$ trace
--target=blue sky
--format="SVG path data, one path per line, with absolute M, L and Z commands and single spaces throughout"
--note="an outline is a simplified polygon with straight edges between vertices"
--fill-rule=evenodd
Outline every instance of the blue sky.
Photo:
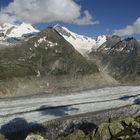
M 65 26 L 71 30 L 80 34 L 88 35 L 91 36 L 95 36 L 105 34 L 113 34 L 113 31 L 116 30 L 121 29 L 125 29 L 127 25 L 133 25 L 133 24 L 140 16 L 140 0 L 72 0 L 77 3 L 77 5 L 81 6 L 80 12 L 81 10 L 81 15 L 80 15 L 82 18 L 82 11 L 88 10 L 93 19 L 94 20 L 98 20 L 99 22 L 99 24 L 79 25 L 80 24 L 70 23 L 64 23 L 62 20 L 61 22 L 55 21 L 47 23 L 48 22 L 42 23 L 36 23 L 34 24 L 37 28 L 42 29 L 47 28 L 45 27 L 56 25 L 54 24 L 59 24 L 63 26 Z M 0 6 L 4 8 L 5 7 L 12 1 L 10 0 L 0 0 Z M 140 40 L 140 30 L 136 35 L 134 31 L 134 33 L 127 36 L 133 36 Z M 140 28 L 140 23 L 138 22 L 139 25 L 138 25 Z M 68 0 L 64 0 L 66 1 Z

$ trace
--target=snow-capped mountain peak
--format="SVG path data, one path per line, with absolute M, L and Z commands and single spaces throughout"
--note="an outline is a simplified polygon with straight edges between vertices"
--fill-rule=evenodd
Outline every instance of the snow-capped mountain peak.
M 70 30 L 65 27 L 59 26 L 60 25 L 55 25 L 54 28 L 58 33 L 59 31 L 59 35 L 60 33 L 65 39 L 66 40 L 73 45 L 73 46 L 77 51 L 83 55 L 87 53 L 87 52 L 91 52 L 94 48 L 96 50 L 97 48 L 105 42 L 106 42 L 106 36 L 102 35 L 104 36 L 100 36 L 96 38 L 92 37 L 88 37 L 83 35 L 80 35 L 70 31 Z
M 0 26 L 0 31 L 1 37 L 0 35 L 0 40 L 3 40 L 8 37 L 11 38 L 11 37 L 15 38 L 19 38 L 23 36 L 23 35 L 36 33 L 40 31 L 36 29 L 32 26 L 33 25 L 27 23 L 17 24 L 13 25 L 15 24 L 5 23 L 1 25 Z

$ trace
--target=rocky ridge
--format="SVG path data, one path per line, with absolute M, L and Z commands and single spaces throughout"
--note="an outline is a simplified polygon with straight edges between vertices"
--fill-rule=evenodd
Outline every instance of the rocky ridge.
M 135 39 L 133 38 L 129 38 L 121 40 L 121 38 L 117 36 L 111 36 L 113 37 L 109 37 L 105 43 L 99 47 L 97 51 L 93 51 L 89 56 L 91 57 L 95 57 L 99 60 L 100 60 L 102 66 L 108 69 L 110 75 L 111 75 L 116 79 L 121 81 L 125 81 L 129 80 L 130 81 L 135 80 L 136 77 L 139 76 L 140 70 L 140 46 L 139 42 Z

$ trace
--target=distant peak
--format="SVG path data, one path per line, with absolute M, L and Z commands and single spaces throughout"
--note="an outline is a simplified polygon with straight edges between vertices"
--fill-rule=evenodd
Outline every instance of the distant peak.
M 57 24 L 53 26 L 54 28 L 59 27 L 61 27 L 61 25 L 59 24 Z
M 72 32 L 67 28 L 66 27 L 59 25 L 61 24 L 57 24 L 52 28 L 58 29 L 62 29 L 68 32 Z
M 4 36 L 1 38 L 0 39 L 5 39 L 5 35 L 7 38 L 15 37 L 13 38 L 19 38 L 24 36 L 24 35 L 37 33 L 40 31 L 36 29 L 29 23 L 22 22 L 24 23 L 17 24 L 5 23 L 1 24 L 0 29 L 2 34 L 3 32 Z
M 137 40 L 133 37 L 129 37 L 124 40 L 126 41 L 136 40 L 135 41 Z

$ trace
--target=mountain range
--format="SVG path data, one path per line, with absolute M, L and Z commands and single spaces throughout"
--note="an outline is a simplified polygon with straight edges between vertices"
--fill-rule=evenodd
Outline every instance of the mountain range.
M 106 36 L 102 35 L 104 36 L 93 37 L 89 37 L 82 35 L 77 34 L 69 30 L 65 27 L 59 26 L 60 25 L 55 25 L 53 28 L 58 32 L 59 32 L 60 35 L 64 37 L 64 39 L 68 41 L 69 43 L 73 45 L 73 46 L 77 51 L 83 55 L 92 51 L 92 49 L 96 49 L 95 50 L 106 41 Z M 14 43 L 14 44 L 18 42 L 20 40 L 22 40 L 26 38 L 31 37 L 37 33 L 39 32 L 39 30 L 34 28 L 31 24 L 21 23 L 23 24 L 18 25 L 14 25 L 7 23 L 0 25 L 0 40 L 1 44 L 6 44 L 10 43 L 10 44 Z M 12 43 L 12 40 L 16 40 L 14 41 Z
M 88 74 L 98 72 L 101 70 L 100 66 L 104 67 L 109 75 L 110 75 L 117 80 L 128 79 L 134 80 L 140 73 L 140 45 L 138 41 L 132 37 L 132 38 L 123 39 L 120 37 L 115 35 L 111 36 L 106 36 L 104 35 L 96 37 L 89 37 L 75 33 L 64 27 L 58 25 L 54 26 L 42 31 L 37 30 L 30 24 L 23 23 L 19 25 L 13 25 L 6 23 L 0 26 L 0 48 L 2 48 L 0 51 L 0 78 L 5 78 L 19 76 L 34 75 L 38 76 L 46 74 L 53 74 L 57 75 L 62 74 L 75 74 L 79 73 L 84 74 Z M 5 44 L 9 47 L 1 47 L 6 45 Z M 14 71 L 18 71 L 15 74 Z
M 99 60 L 100 60 L 102 67 L 106 68 L 113 77 L 118 80 L 134 80 L 140 76 L 140 43 L 134 38 L 133 37 L 125 39 L 122 39 L 118 36 L 111 36 L 113 37 L 108 37 L 106 42 L 101 45 L 97 50 L 98 51 L 92 51 L 92 53 L 90 53 L 90 57 L 96 58 Z
M 89 74 L 93 73 L 98 72 L 98 69 L 95 63 L 89 61 L 85 58 L 68 42 L 53 28 L 51 27 L 47 29 L 40 32 L 33 37 L 19 44 L 17 44 L 3 48 L 0 51 L 0 79 L 4 79 L 16 77 L 21 77 L 35 75 L 38 77 L 45 75 L 64 75 L 68 74 L 72 75 L 81 74 Z

